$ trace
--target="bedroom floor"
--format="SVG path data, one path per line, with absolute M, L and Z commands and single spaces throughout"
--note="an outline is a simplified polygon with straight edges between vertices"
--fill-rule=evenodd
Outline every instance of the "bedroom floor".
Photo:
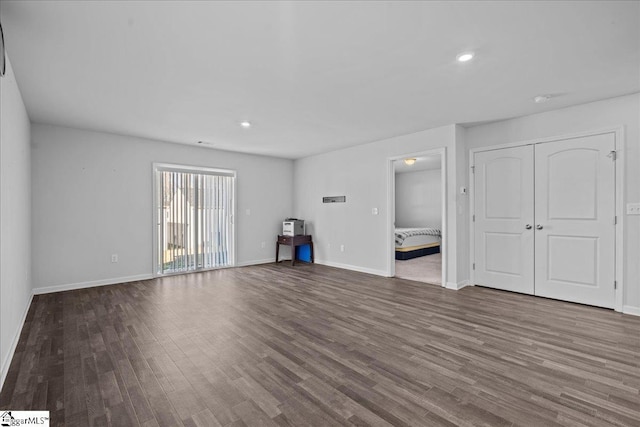
M 395 260 L 395 268 L 396 272 L 395 277 L 410 280 L 428 283 L 430 284 L 441 285 L 441 270 L 442 260 L 441 253 L 439 253 L 407 260 Z

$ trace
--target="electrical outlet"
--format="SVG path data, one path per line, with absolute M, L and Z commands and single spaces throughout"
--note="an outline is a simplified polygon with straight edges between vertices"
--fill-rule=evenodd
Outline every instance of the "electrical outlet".
M 262 241 L 264 242 L 261 242 L 261 248 L 265 248 L 266 246 L 266 242 Z
M 340 245 L 340 251 L 343 252 L 345 251 L 345 247 L 344 245 Z
M 378 215 L 378 208 L 372 208 L 372 215 Z
M 640 203 L 628 203 L 627 205 L 627 209 L 626 211 L 627 215 L 640 215 Z
M 112 254 L 111 257 L 111 262 L 113 263 L 117 263 L 118 261 L 118 254 Z

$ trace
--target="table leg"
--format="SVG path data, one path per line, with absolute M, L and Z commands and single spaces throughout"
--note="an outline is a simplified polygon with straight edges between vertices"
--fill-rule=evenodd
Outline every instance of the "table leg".
M 314 263 L 314 249 L 313 242 L 310 242 L 310 255 L 311 263 Z
M 295 264 L 295 246 L 292 240 L 291 249 L 291 265 L 294 266 Z
M 277 241 L 276 243 L 276 251 L 275 262 L 278 263 L 279 251 L 279 247 L 280 245 Z

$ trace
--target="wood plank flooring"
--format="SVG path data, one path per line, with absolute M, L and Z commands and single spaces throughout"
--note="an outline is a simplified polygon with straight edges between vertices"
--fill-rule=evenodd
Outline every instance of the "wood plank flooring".
M 337 425 L 454 426 L 640 426 L 640 319 L 612 311 L 476 287 L 455 291 L 399 279 L 390 279 L 317 265 L 269 264 L 35 296 L 0 398 L 0 409 L 45 409 L 51 411 L 52 426 L 328 426 Z

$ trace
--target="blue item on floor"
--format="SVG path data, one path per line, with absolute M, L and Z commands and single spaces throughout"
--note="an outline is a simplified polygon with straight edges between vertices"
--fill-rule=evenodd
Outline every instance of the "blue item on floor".
M 306 244 L 308 245 L 304 245 L 296 246 L 295 251 L 296 260 L 302 261 L 305 262 L 311 262 L 311 252 L 310 245 Z

